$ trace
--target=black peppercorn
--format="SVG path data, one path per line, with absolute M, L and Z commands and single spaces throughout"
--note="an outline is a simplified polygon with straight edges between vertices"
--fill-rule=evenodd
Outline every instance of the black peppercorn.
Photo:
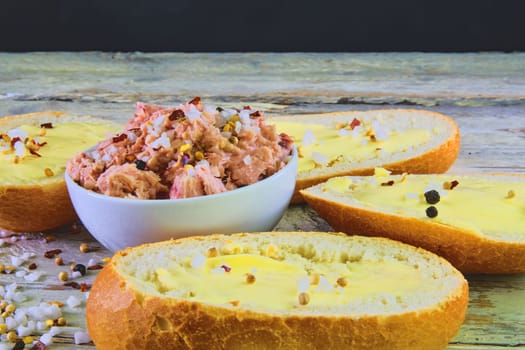
M 86 273 L 86 266 L 82 264 L 76 264 L 73 268 L 73 272 L 78 271 L 83 277 Z
M 145 170 L 146 166 L 146 162 L 143 161 L 139 159 L 138 158 L 135 162 L 135 164 L 137 168 L 137 169 L 141 170 Z
M 440 195 L 438 191 L 434 190 L 430 190 L 424 193 L 424 194 L 427 204 L 435 204 L 439 202 L 440 200 Z
M 437 216 L 438 215 L 438 211 L 436 207 L 434 206 L 429 206 L 426 210 L 426 214 L 429 218 L 433 218 Z

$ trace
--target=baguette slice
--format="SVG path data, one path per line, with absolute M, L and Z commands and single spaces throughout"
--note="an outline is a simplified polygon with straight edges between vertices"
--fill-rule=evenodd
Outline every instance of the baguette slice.
M 98 349 L 331 349 L 420 350 L 443 349 L 456 334 L 464 320 L 468 301 L 468 285 L 462 274 L 443 259 L 427 251 L 384 238 L 350 237 L 340 233 L 306 232 L 269 232 L 263 233 L 201 236 L 144 245 L 117 252 L 95 279 L 87 303 L 86 315 L 88 331 Z
M 514 273 L 525 272 L 525 176 L 516 174 L 472 174 L 460 176 L 456 175 L 387 175 L 382 176 L 362 177 L 338 177 L 302 191 L 307 203 L 334 228 L 350 234 L 361 234 L 386 237 L 424 248 L 444 257 L 463 273 Z M 441 195 L 438 203 L 430 204 L 423 193 L 434 189 Z M 437 216 L 430 218 L 427 209 L 432 206 L 436 208 Z M 452 185 L 455 181 L 458 185 L 447 190 Z
M 268 123 L 274 123 L 278 131 L 287 133 L 294 139 L 300 152 L 299 167 L 295 192 L 291 203 L 304 202 L 300 190 L 322 182 L 334 176 L 351 175 L 372 175 L 375 167 L 384 167 L 395 173 L 445 173 L 456 160 L 460 146 L 460 133 L 456 122 L 448 116 L 430 111 L 410 109 L 386 109 L 380 110 L 337 112 L 311 115 L 293 115 L 268 118 Z M 312 125 L 323 125 L 324 129 Z
M 76 220 L 77 217 L 70 201 L 63 176 L 67 159 L 105 137 L 107 133 L 115 131 L 117 126 L 112 121 L 97 118 L 73 116 L 62 112 L 40 112 L 10 116 L 0 118 L 0 175 L 0 228 L 16 232 L 24 232 L 41 231 L 57 227 Z M 20 138 L 27 142 L 14 142 L 21 128 L 26 132 Z M 67 123 L 71 128 L 66 132 L 59 125 Z M 23 147 L 26 143 L 35 148 L 31 152 L 28 147 Z M 14 144 L 23 149 L 15 152 Z M 41 128 L 41 124 L 47 124 L 47 128 Z M 71 127 L 73 122 L 78 128 Z

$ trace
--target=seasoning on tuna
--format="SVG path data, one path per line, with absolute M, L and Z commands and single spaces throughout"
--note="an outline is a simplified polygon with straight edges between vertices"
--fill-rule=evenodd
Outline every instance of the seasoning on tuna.
M 440 200 L 440 195 L 438 191 L 434 190 L 430 190 L 424 193 L 424 194 L 427 204 L 435 204 L 439 202 Z
M 94 150 L 77 154 L 67 165 L 67 173 L 75 181 L 86 189 L 114 197 L 149 199 L 184 198 L 207 195 L 228 191 L 255 183 L 276 173 L 286 165 L 290 157 L 293 141 L 288 135 L 277 133 L 274 125 L 267 125 L 262 112 L 246 106 L 242 109 L 227 109 L 204 105 L 199 97 L 195 97 L 190 102 L 173 107 L 137 103 L 135 113 L 118 134 L 99 143 Z

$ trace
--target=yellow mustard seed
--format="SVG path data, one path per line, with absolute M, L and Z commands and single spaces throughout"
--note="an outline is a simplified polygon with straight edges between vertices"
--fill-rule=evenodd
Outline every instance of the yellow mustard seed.
M 256 280 L 256 279 L 255 275 L 251 274 L 252 273 L 247 273 L 246 275 L 246 279 L 245 279 L 247 284 L 254 284 Z
M 53 169 L 47 168 L 44 169 L 44 173 L 47 177 L 51 177 L 54 176 L 54 172 L 51 170 Z
M 4 323 L 0 323 L 0 335 L 7 333 L 7 325 Z
M 239 143 L 239 139 L 235 136 L 231 136 L 229 140 L 232 144 L 237 145 Z
M 54 261 L 57 266 L 60 266 L 64 264 L 63 261 L 62 257 L 58 256 L 60 257 L 56 257 Z
M 316 273 L 317 274 L 312 274 L 310 277 L 310 284 L 313 285 L 318 285 L 320 281 L 320 275 Z
M 180 146 L 179 150 L 184 153 L 185 152 L 189 151 L 192 147 L 192 145 L 190 144 L 185 144 L 181 146 Z
M 39 131 L 39 136 L 45 136 L 47 132 L 46 128 L 41 128 Z
M 57 320 L 56 324 L 59 326 L 64 326 L 66 325 L 66 321 L 64 317 L 59 317 Z
M 306 305 L 310 302 L 310 298 L 309 294 L 305 292 L 301 292 L 298 297 L 298 301 L 300 305 Z
M 195 154 L 195 158 L 198 162 L 199 161 L 204 159 L 204 155 L 203 152 L 199 151 L 196 151 Z
M 0 273 L 6 272 L 5 271 L 5 265 L 4 264 L 0 264 Z
M 16 310 L 16 306 L 13 304 L 9 304 L 5 307 L 5 311 L 11 313 L 12 313 Z
M 233 115 L 230 119 L 230 121 L 236 123 L 234 122 L 240 121 L 240 116 L 237 114 Z
M 35 338 L 32 336 L 26 336 L 22 338 L 22 339 L 24 343 L 24 344 L 29 345 L 30 345 L 34 342 Z
M 7 341 L 11 343 L 15 343 L 18 338 L 17 333 L 14 331 L 9 331 L 7 334 Z
M 514 198 L 516 194 L 515 193 L 513 190 L 509 190 L 505 198 L 508 199 Z
M 64 271 L 61 271 L 58 275 L 58 279 L 62 281 L 67 281 L 69 277 L 68 273 Z
M 207 257 L 212 258 L 212 257 L 216 257 L 218 254 L 217 248 L 215 247 L 210 247 L 207 251 Z
M 54 321 L 51 319 L 47 319 L 46 321 L 45 319 L 45 324 L 46 328 L 52 328 L 50 327 L 54 326 Z
M 343 287 L 347 286 L 347 280 L 343 277 L 339 277 L 336 282 L 339 286 Z
M 5 301 L 0 302 L 0 311 L 3 311 L 1 312 L 5 311 L 6 306 L 7 308 L 8 302 L 4 300 Z
M 232 128 L 230 123 L 228 123 L 224 125 L 222 130 L 226 132 L 232 131 L 231 130 Z
M 103 259 L 102 257 L 102 262 L 106 264 L 110 262 L 111 261 L 111 257 L 104 257 Z
M 86 243 L 81 243 L 79 247 L 80 252 L 85 253 L 89 252 L 90 249 L 88 244 Z
M 11 313 L 10 313 L 6 311 L 5 311 L 1 313 L 0 316 L 1 318 L 5 319 L 9 317 L 10 315 L 11 317 Z

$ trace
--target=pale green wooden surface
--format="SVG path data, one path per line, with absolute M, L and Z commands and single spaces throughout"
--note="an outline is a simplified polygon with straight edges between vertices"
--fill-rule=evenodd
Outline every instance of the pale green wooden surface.
M 462 135 L 462 145 L 459 157 L 451 171 L 484 171 L 525 172 L 525 54 L 255 54 L 158 54 L 46 53 L 0 54 L 0 116 L 46 110 L 63 110 L 77 114 L 89 114 L 125 121 L 133 112 L 133 103 L 138 100 L 169 105 L 185 101 L 199 94 L 206 103 L 227 106 L 250 104 L 271 114 L 307 113 L 353 109 L 394 108 L 424 108 L 448 114 L 458 122 Z M 467 275 L 470 286 L 470 301 L 466 321 L 448 349 L 525 349 L 525 275 L 497 276 Z M 71 294 L 84 298 L 84 294 L 73 289 L 53 290 L 62 283 L 57 278 L 58 272 L 65 269 L 42 257 L 45 251 L 57 247 L 63 249 L 63 260 L 87 263 L 90 258 L 102 258 L 111 254 L 102 248 L 83 255 L 78 249 L 80 242 L 87 241 L 96 244 L 87 233 L 54 232 L 58 240 L 45 244 L 42 234 L 32 234 L 26 239 L 0 246 L 0 263 L 9 262 L 10 256 L 26 251 L 34 252 L 39 271 L 45 271 L 46 276 L 36 283 L 28 283 L 12 275 L 0 275 L 0 284 L 15 282 L 31 297 L 25 304 L 56 300 L 63 301 Z M 329 226 L 305 205 L 290 207 L 276 230 L 332 230 Z M 69 326 L 64 336 L 56 338 L 52 349 L 94 349 L 93 345 L 72 345 L 71 333 L 86 326 L 82 308 L 65 311 Z M 97 273 L 91 272 L 79 281 L 91 282 Z

